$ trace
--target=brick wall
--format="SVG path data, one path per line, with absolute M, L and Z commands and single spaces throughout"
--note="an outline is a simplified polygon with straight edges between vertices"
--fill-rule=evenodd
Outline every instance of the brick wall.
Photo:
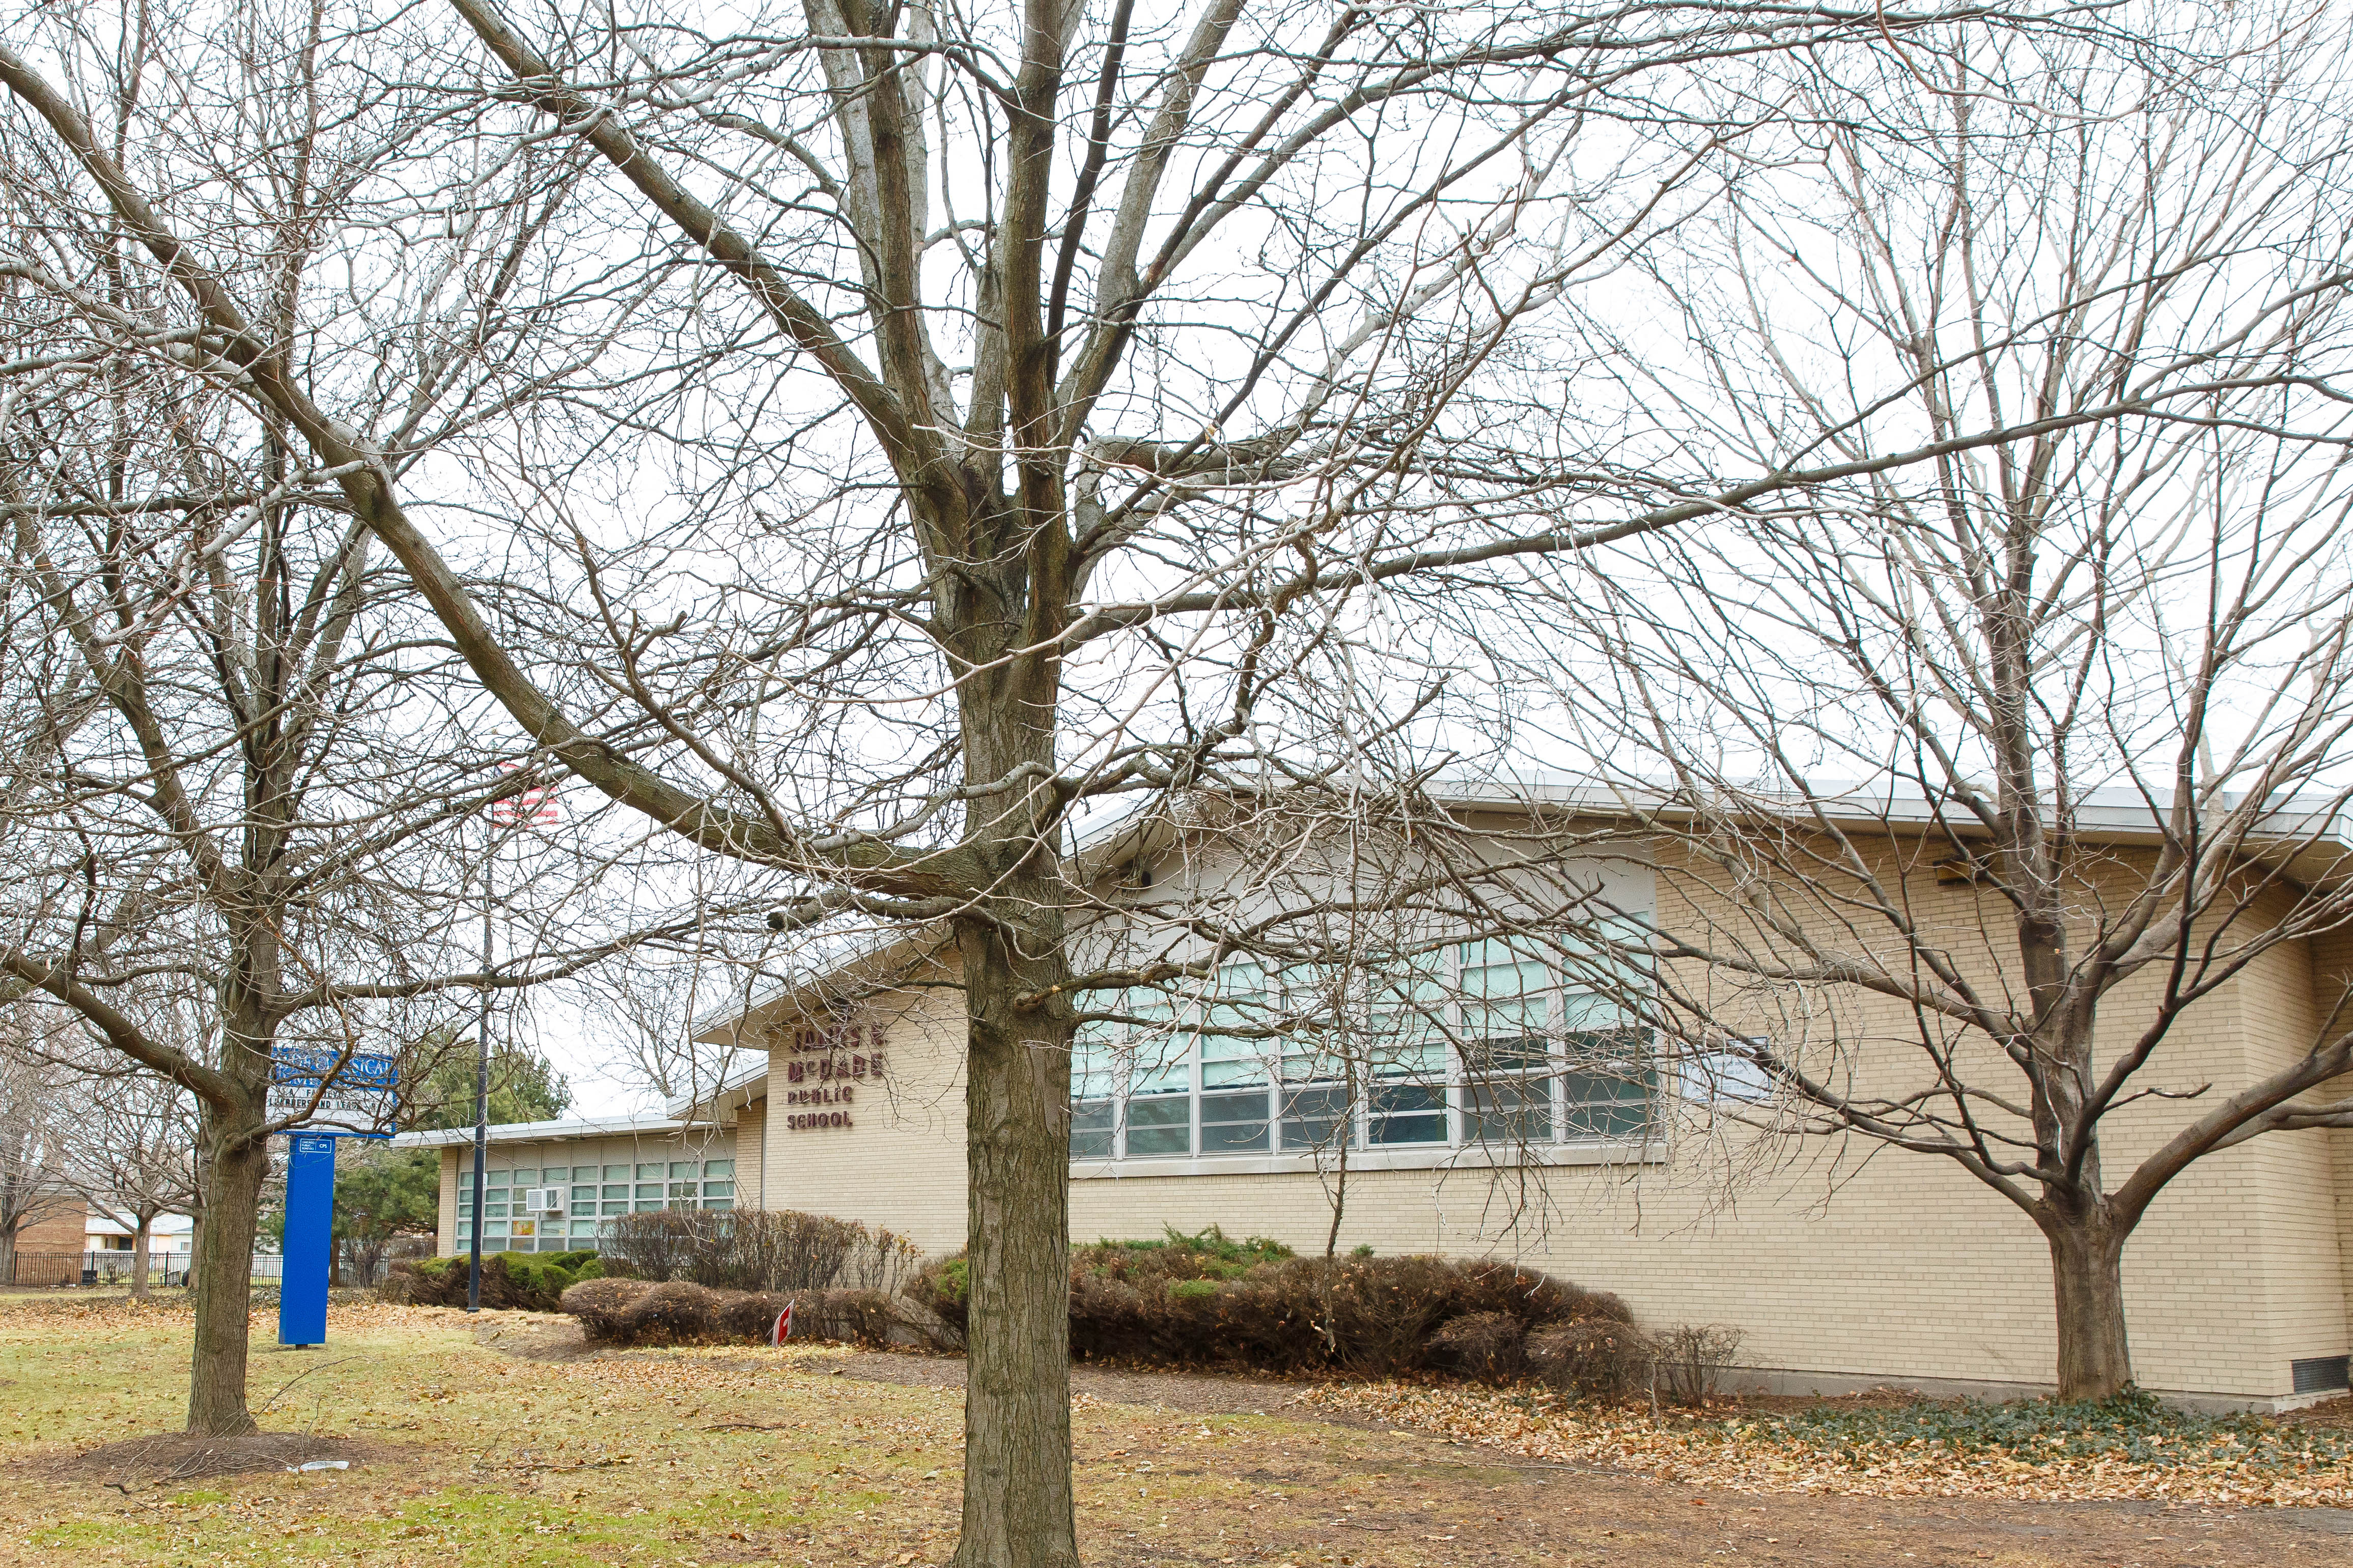
M 88 1249 L 87 1226 L 88 1215 L 86 1203 L 78 1196 L 60 1195 L 54 1203 L 44 1205 L 32 1220 L 16 1232 L 16 1247 L 19 1253 L 79 1253 Z
M 1624 1297 L 1646 1323 L 1724 1322 L 1742 1329 L 1747 1364 L 1819 1376 L 2047 1383 L 2054 1357 L 2048 1257 L 2041 1236 L 2020 1208 L 1949 1161 L 1835 1140 L 1783 1141 L 1720 1125 L 1686 1108 L 1655 1157 L 1571 1166 L 1357 1171 L 1341 1186 L 1333 1172 L 1127 1175 L 1075 1179 L 1070 1199 L 1073 1237 L 1141 1237 L 1215 1224 L 1319 1253 L 1341 1201 L 1340 1247 L 1508 1257 Z M 2126 1250 L 2126 1281 L 2137 1378 L 2157 1389 L 2258 1399 L 2287 1393 L 2291 1359 L 2346 1352 L 2353 1246 L 2353 1133 L 2279 1135 L 2200 1161 L 2160 1194 Z M 769 1208 L 802 1208 L 889 1226 L 934 1254 L 961 1247 L 965 1230 L 961 1007 L 952 989 L 912 989 L 867 1009 L 886 1029 L 890 1069 L 881 1086 L 860 1091 L 850 1127 L 792 1130 L 782 1103 L 785 1053 L 772 1057 L 772 1104 L 762 1141 Z M 2353 966 L 2295 944 L 2277 951 L 2193 1006 L 2171 1030 L 2144 1083 L 2211 1098 L 2302 1049 L 2333 1000 L 2329 977 Z M 1746 995 L 1760 1031 L 1834 1039 L 1857 1083 L 1894 1087 L 1917 1080 L 1917 1019 L 1898 1003 L 1786 992 Z M 1927 876 L 1916 847 L 1888 846 L 1884 871 L 1956 963 L 1992 994 L 2004 984 L 1999 933 L 1989 937 L 1972 888 Z M 2110 1187 L 2201 1106 L 2198 1100 L 2150 1100 L 2110 1117 L 2103 1142 Z M 1661 918 L 1726 927 L 1737 919 L 1703 878 L 1661 872 Z M 2104 1059 L 2134 1037 L 2149 1017 L 2160 976 L 2154 972 L 2115 994 L 2103 1011 L 2099 1038 Z M 2137 868 L 2123 852 L 2084 869 L 2086 897 L 2128 884 Z

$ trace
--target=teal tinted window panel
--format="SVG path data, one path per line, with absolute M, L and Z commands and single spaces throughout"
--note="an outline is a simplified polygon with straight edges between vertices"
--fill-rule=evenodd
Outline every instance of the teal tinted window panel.
M 733 1160 L 712 1160 L 702 1163 L 702 1173 L 704 1177 L 731 1178 L 733 1173 Z
M 607 1164 L 601 1167 L 601 1180 L 607 1183 L 619 1181 L 626 1182 L 631 1178 L 631 1167 L 627 1164 Z
M 690 1161 L 671 1162 L 669 1165 L 668 1175 L 670 1180 L 690 1179 L 698 1177 L 700 1173 L 697 1162 Z
M 570 1198 L 573 1205 L 590 1205 L 597 1198 L 597 1188 L 594 1185 L 574 1185 L 570 1190 Z
M 1071 1160 L 1106 1160 L 1113 1155 L 1114 1102 L 1107 1098 L 1074 1104 L 1072 1109 L 1071 1154 Z
M 1338 1150 L 1353 1134 L 1349 1092 L 1345 1086 L 1326 1086 L 1289 1092 L 1284 1097 L 1280 1135 L 1282 1151 L 1306 1152 Z
M 707 1211 L 722 1211 L 733 1209 L 733 1201 L 731 1197 L 706 1198 L 702 1201 L 701 1208 Z
M 662 1197 L 664 1191 L 663 1184 L 657 1182 L 636 1184 L 634 1196 L 640 1200 Z
M 666 1205 L 660 1198 L 649 1200 L 638 1200 L 634 1202 L 633 1207 L 635 1212 L 644 1213 L 649 1212 L 660 1212 Z
M 1269 1151 L 1272 1145 L 1268 1094 L 1261 1089 L 1249 1092 L 1214 1094 L 1206 1092 L 1200 1097 L 1201 1153 L 1206 1154 Z
M 1415 1145 L 1447 1142 L 1446 1090 L 1434 1085 L 1409 1084 L 1378 1084 L 1369 1093 L 1367 1113 L 1367 1144 L 1371 1146 Z
M 486 1203 L 484 1209 L 485 1219 L 502 1219 L 507 1217 L 510 1205 L 504 1203 Z
M 608 1201 L 601 1204 L 599 1212 L 605 1215 L 623 1215 L 630 1212 L 630 1204 L 625 1200 L 617 1202 Z
M 702 1194 L 704 1198 L 733 1198 L 733 1181 L 722 1180 L 720 1181 L 706 1181 L 702 1184 Z
M 1091 1100 L 1109 1095 L 1115 1088 L 1116 1048 L 1113 1037 L 1113 1026 L 1102 1023 L 1083 1025 L 1073 1042 L 1071 1063 L 1071 1092 L 1073 1100 Z
M 626 1198 L 631 1194 L 629 1185 L 625 1184 L 602 1185 L 599 1196 L 605 1199 Z
M 646 1163 L 636 1165 L 636 1181 L 658 1181 L 666 1178 L 667 1165 L 663 1163 Z
M 1652 1108 L 1647 1100 L 1630 1102 L 1599 1102 L 1570 1105 L 1567 1110 L 1567 1137 L 1620 1140 L 1640 1139 L 1652 1129 Z
M 1550 1083 L 1540 1077 L 1471 1083 L 1465 1092 L 1464 1141 L 1500 1149 L 1548 1143 L 1553 1141 L 1553 1115 Z
M 1152 1094 L 1186 1091 L 1191 1088 L 1191 1039 L 1175 1026 L 1169 1004 L 1154 993 L 1135 997 L 1123 1008 L 1138 1021 L 1127 1026 L 1123 1053 L 1132 1094 Z
M 1225 1089 L 1268 1082 L 1268 1044 L 1258 1036 L 1268 1021 L 1262 973 L 1255 963 L 1227 964 L 1219 973 L 1216 993 L 1202 1013 L 1200 1038 L 1201 1084 L 1203 1089 Z
M 1128 1103 L 1126 1152 L 1131 1157 L 1186 1155 L 1191 1153 L 1191 1101 L 1188 1096 L 1172 1095 L 1144 1099 L 1132 1099 Z

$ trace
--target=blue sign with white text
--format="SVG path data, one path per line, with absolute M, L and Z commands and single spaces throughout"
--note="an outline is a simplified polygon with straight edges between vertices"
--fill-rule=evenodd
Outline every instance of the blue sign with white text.
M 288 1167 L 279 1339 L 285 1345 L 315 1345 L 324 1343 L 328 1290 L 332 1264 L 332 1238 L 336 1138 L 330 1135 L 294 1133 Z

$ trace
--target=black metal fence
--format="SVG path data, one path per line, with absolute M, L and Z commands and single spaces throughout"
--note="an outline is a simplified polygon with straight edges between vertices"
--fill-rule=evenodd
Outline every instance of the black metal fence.
M 75 1253 L 17 1251 L 10 1277 L 3 1283 L 18 1287 L 52 1288 L 82 1286 L 124 1288 L 131 1284 L 134 1254 L 127 1251 L 100 1250 Z M 188 1285 L 192 1254 L 150 1252 L 149 1283 L 158 1288 Z M 378 1259 L 371 1271 L 338 1260 L 332 1270 L 332 1282 L 338 1286 L 380 1286 L 388 1275 L 390 1259 Z M 282 1278 L 283 1258 L 259 1254 L 251 1258 L 251 1279 L 259 1285 L 277 1285 Z
M 21 1287 L 52 1287 L 87 1285 L 127 1286 L 131 1282 L 135 1255 L 129 1251 L 104 1250 L 68 1253 L 19 1251 L 15 1254 L 13 1273 L 7 1283 Z M 185 1252 L 149 1253 L 149 1282 L 158 1287 L 185 1285 L 192 1256 Z

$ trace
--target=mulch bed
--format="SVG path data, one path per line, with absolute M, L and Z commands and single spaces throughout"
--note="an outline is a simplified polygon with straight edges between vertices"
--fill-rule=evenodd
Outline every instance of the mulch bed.
M 203 1436 L 186 1434 L 161 1434 L 120 1441 L 49 1461 L 47 1479 L 91 1482 L 125 1490 L 153 1486 L 174 1485 L 206 1478 L 291 1468 L 314 1460 L 342 1460 L 354 1467 L 384 1458 L 377 1447 L 351 1439 L 317 1436 L 302 1433 L 265 1432 L 237 1436 Z

